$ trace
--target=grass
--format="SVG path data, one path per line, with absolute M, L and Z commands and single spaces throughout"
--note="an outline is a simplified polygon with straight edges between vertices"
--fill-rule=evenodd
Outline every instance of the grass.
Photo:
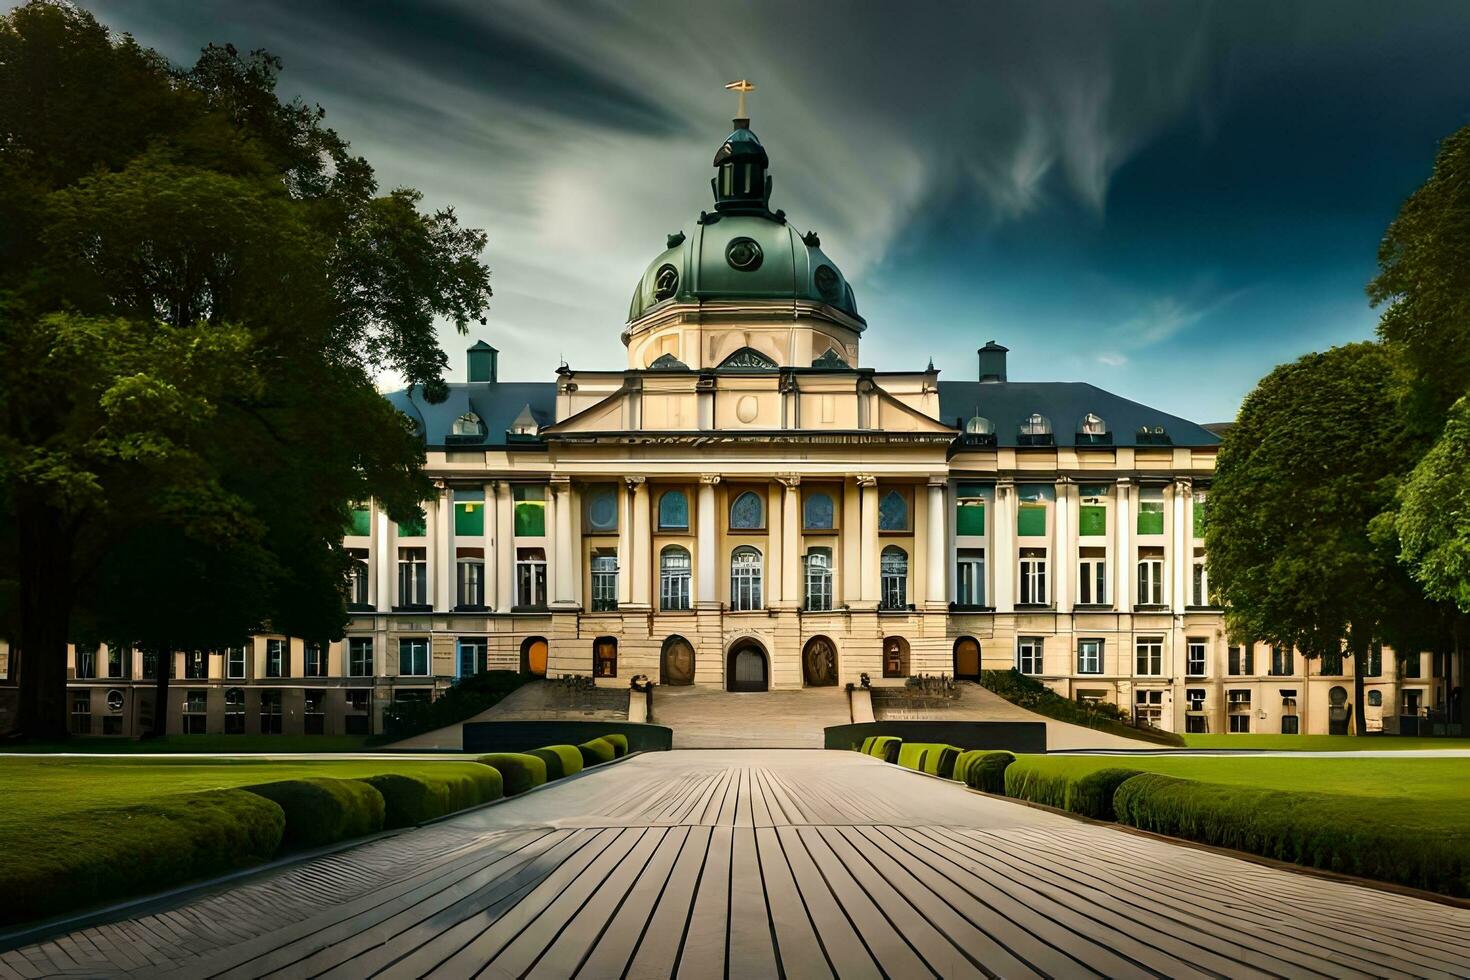
M 1041 682 L 1012 669 L 982 671 L 980 684 L 1009 702 L 1049 718 L 1127 738 L 1168 746 L 1181 746 L 1185 744 L 1180 735 L 1148 726 L 1134 725 L 1127 714 L 1115 705 L 1105 702 L 1084 705 L 1058 694 Z
M 1184 738 L 1186 747 L 1204 749 L 1237 749 L 1283 751 L 1393 751 L 1439 749 L 1470 749 L 1470 739 L 1387 736 L 1245 734 L 1185 734 Z
M 192 753 L 270 754 L 321 753 L 371 751 L 373 746 L 385 742 L 385 736 L 342 736 L 230 735 L 175 735 L 152 739 L 93 736 L 74 736 L 61 742 L 0 742 L 0 752 L 35 754 L 77 753 L 122 755 Z

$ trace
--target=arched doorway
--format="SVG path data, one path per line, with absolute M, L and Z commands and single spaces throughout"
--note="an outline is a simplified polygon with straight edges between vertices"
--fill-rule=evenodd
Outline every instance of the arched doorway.
M 981 669 L 980 645 L 973 637 L 965 636 L 956 640 L 953 651 L 954 673 L 956 679 L 965 678 L 979 681 Z
M 908 641 L 904 637 L 890 636 L 883 639 L 883 678 L 905 678 L 909 676 L 910 670 L 910 649 Z
M 831 640 L 824 636 L 815 636 L 808 641 L 803 650 L 802 660 L 804 685 L 811 687 L 835 686 L 837 682 L 837 659 L 835 647 Z
M 1341 686 L 1333 686 L 1329 691 L 1329 735 L 1347 735 L 1349 731 L 1349 725 L 1351 710 L 1346 689 Z
M 661 657 L 660 683 L 666 686 L 687 686 L 693 683 L 695 671 L 695 655 L 691 645 L 683 636 L 671 635 L 664 641 Z
M 548 655 L 548 644 L 544 637 L 529 637 L 522 642 L 521 649 L 521 668 L 522 672 L 534 677 L 545 677 L 547 669 Z
M 744 640 L 736 643 L 731 649 L 728 657 L 726 689 L 733 692 L 763 692 L 769 689 L 769 663 L 765 652 L 759 643 L 752 640 Z

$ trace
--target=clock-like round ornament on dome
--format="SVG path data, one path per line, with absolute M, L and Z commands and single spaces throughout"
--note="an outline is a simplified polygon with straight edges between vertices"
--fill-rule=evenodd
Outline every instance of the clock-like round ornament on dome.
M 726 258 L 729 265 L 734 268 L 741 271 L 753 271 L 759 268 L 763 257 L 761 248 L 757 242 L 747 237 L 739 237 L 731 240 L 726 249 Z
M 654 294 L 655 300 L 660 301 L 672 297 L 677 292 L 679 277 L 677 269 L 673 265 L 665 264 L 658 269 L 656 276 Z
M 818 266 L 814 274 L 814 281 L 820 293 L 829 300 L 836 298 L 839 284 L 839 279 L 834 269 L 830 265 L 823 264 Z

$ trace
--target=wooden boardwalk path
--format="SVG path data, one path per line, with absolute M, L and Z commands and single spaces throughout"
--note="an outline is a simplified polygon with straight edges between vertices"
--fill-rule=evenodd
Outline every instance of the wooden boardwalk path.
M 268 874 L 153 914 L 92 928 L 0 956 L 0 976 L 81 975 L 351 977 L 862 977 L 983 976 L 1252 977 L 1463 976 L 1470 972 L 1470 911 L 1275 869 L 990 799 L 849 752 L 789 751 L 685 751 L 641 756 L 492 808 Z

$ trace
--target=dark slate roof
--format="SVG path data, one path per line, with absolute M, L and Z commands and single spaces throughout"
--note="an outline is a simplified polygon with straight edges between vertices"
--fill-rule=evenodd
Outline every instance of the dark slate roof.
M 555 419 L 556 382 L 477 382 L 450 384 L 447 399 L 437 405 L 427 402 L 420 387 L 388 393 L 385 397 L 400 411 L 419 422 L 426 437 L 426 445 L 433 447 L 453 446 L 457 448 L 502 447 L 508 445 L 507 432 L 524 408 L 528 408 L 540 427 L 549 426 Z M 449 442 L 448 437 L 456 419 L 471 410 L 481 418 L 487 430 L 483 443 Z
M 1051 421 L 1056 446 L 1075 446 L 1080 419 L 1089 412 L 1100 416 L 1107 424 L 1115 446 L 1136 446 L 1138 428 L 1163 426 L 1173 446 L 1215 446 L 1221 441 L 1218 436 L 1197 424 L 1116 395 L 1085 382 L 942 382 L 938 384 L 943 422 L 963 426 L 972 416 L 981 415 L 993 423 L 999 447 L 1017 447 L 1020 423 L 1032 413 L 1040 413 Z

